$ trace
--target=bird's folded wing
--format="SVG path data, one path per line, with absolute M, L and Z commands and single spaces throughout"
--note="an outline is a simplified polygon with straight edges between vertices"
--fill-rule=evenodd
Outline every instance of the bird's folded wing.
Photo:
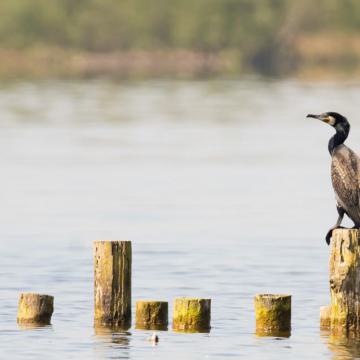
M 343 207 L 347 214 L 356 224 L 360 224 L 360 202 L 359 204 L 360 190 L 359 186 L 360 182 L 360 176 L 359 172 L 360 168 L 360 158 L 351 150 L 343 145 L 336 150 L 332 157 L 332 162 L 331 173 L 332 181 L 338 203 Z

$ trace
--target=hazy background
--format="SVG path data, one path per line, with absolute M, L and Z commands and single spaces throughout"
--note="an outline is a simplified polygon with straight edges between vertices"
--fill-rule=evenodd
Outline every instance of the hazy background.
M 0 344 L 0 358 L 13 359 L 183 359 L 220 359 L 230 358 L 263 359 L 350 359 L 360 356 L 359 343 L 330 338 L 319 330 L 319 307 L 329 303 L 328 252 L 324 237 L 337 218 L 330 178 L 330 160 L 326 144 L 334 129 L 305 115 L 334 110 L 348 116 L 353 129 L 347 142 L 355 151 L 360 152 L 359 92 L 360 8 L 359 1 L 181 0 L 0 0 Z M 160 344 L 154 348 L 146 339 L 152 333 L 130 329 L 127 333 L 98 332 L 93 329 L 93 288 L 92 241 L 96 239 L 130 239 L 133 245 L 133 308 L 137 299 L 169 300 L 171 329 L 172 300 L 181 296 L 212 298 L 212 328 L 210 334 L 177 334 L 171 331 L 160 333 Z M 259 338 L 254 335 L 253 295 L 260 292 L 293 294 L 292 333 L 290 338 Z M 19 293 L 29 291 L 55 295 L 55 310 L 51 327 L 25 331 L 15 324 Z
M 2 0 L 0 4 L 0 75 L 4 77 L 21 76 L 33 77 L 60 76 L 97 76 L 106 74 L 116 77 L 151 77 L 155 76 L 178 77 L 237 76 L 250 73 L 274 76 L 294 76 L 313 80 L 335 76 L 348 78 L 359 74 L 360 41 L 359 37 L 360 17 L 360 3 L 356 0 L 301 0 L 154 0 L 51 0 Z

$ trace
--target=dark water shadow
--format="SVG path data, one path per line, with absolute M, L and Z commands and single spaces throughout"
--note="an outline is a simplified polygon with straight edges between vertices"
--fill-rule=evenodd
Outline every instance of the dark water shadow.
M 154 331 L 167 331 L 168 329 L 168 325 L 159 325 L 143 326 L 145 325 L 136 324 L 135 327 L 136 330 L 140 330 L 149 331 L 153 330 Z
M 290 338 L 291 334 L 291 330 L 283 331 L 268 331 L 256 330 L 255 335 L 260 338 L 263 337 L 271 337 L 277 339 L 283 339 Z

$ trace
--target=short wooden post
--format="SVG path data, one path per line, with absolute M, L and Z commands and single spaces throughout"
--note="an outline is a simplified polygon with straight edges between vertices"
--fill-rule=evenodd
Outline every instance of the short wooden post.
M 320 307 L 320 329 L 323 330 L 330 330 L 331 324 L 331 307 L 329 304 L 328 306 L 324 306 Z
M 137 301 L 136 306 L 136 328 L 140 329 L 151 330 L 167 330 L 168 324 L 168 302 L 160 301 Z
M 120 328 L 126 330 L 131 326 L 131 273 L 132 253 L 130 241 L 94 241 L 94 304 L 94 325 Z
M 333 231 L 331 247 L 330 264 L 330 284 L 331 306 L 331 331 L 347 334 L 351 333 L 356 335 L 360 335 L 360 238 L 359 229 L 337 229 Z
M 53 296 L 37 294 L 33 293 L 22 293 L 20 296 L 19 301 L 17 319 L 17 323 L 24 325 L 49 325 L 51 321 L 51 317 L 53 312 L 54 297 Z
M 285 337 L 290 336 L 291 326 L 291 295 L 262 294 L 255 295 L 254 301 L 255 305 L 256 323 L 256 334 L 260 336 L 283 336 Z
M 211 299 L 183 298 L 177 298 L 174 303 L 173 318 L 173 329 L 176 331 L 201 332 L 207 332 L 210 330 L 211 308 Z

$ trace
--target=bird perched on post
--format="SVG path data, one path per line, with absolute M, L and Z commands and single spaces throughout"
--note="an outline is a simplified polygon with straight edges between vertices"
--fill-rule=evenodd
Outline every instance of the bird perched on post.
M 329 140 L 328 149 L 332 158 L 331 169 L 331 174 L 332 182 L 336 197 L 336 205 L 338 213 L 338 218 L 336 223 L 328 232 L 326 236 L 326 241 L 328 245 L 332 236 L 332 231 L 337 228 L 341 228 L 341 223 L 345 213 L 354 223 L 354 228 L 360 228 L 360 159 L 357 154 L 345 145 L 344 142 L 348 136 L 350 129 L 350 125 L 346 118 L 338 113 L 334 112 L 328 112 L 318 115 L 309 114 L 307 117 L 318 119 L 326 123 L 335 128 L 336 134 Z

